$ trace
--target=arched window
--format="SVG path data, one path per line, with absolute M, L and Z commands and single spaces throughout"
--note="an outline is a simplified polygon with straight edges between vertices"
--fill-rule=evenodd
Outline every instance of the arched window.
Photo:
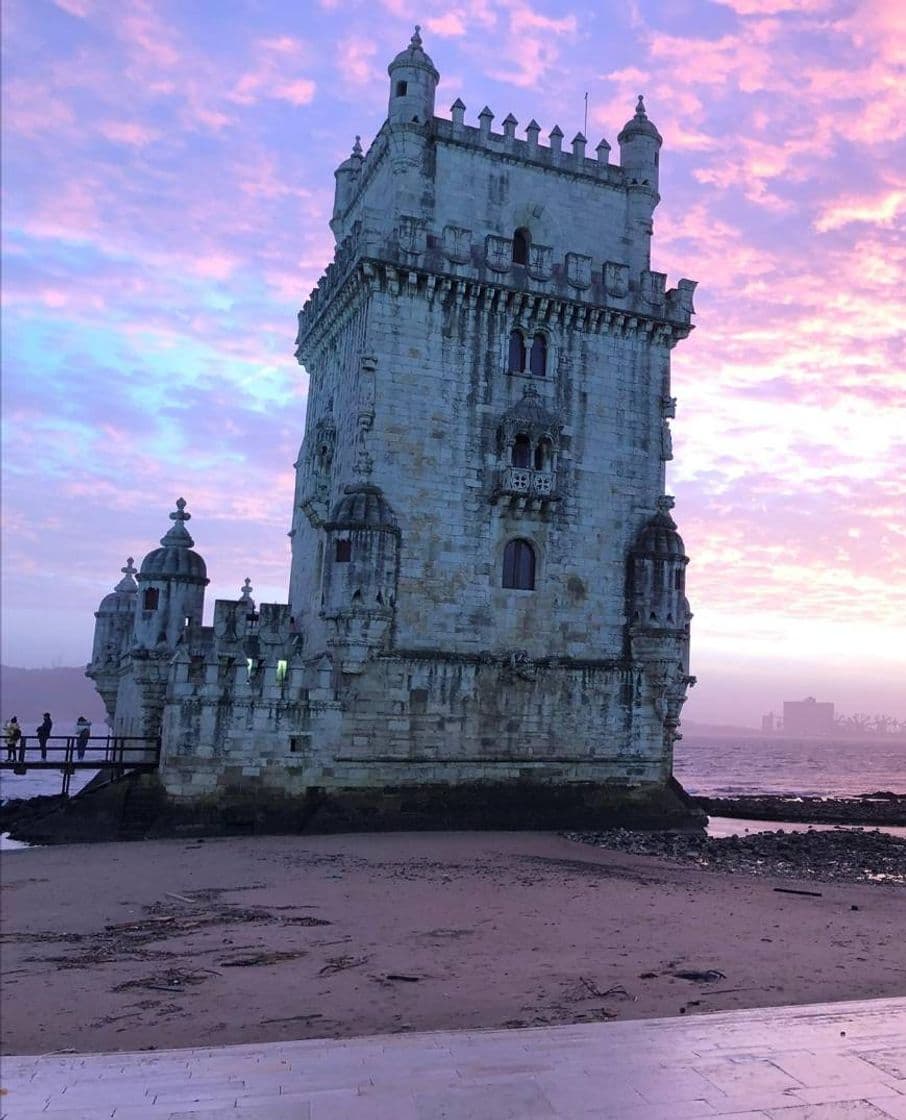
M 537 471 L 549 471 L 551 468 L 551 446 L 548 440 L 542 438 L 536 446 L 534 454 L 534 469 Z
M 535 554 L 531 543 L 523 539 L 514 539 L 507 543 L 504 549 L 502 586 L 507 589 L 534 590 L 535 584 Z
M 525 367 L 526 352 L 525 341 L 522 333 L 518 330 L 513 330 L 510 334 L 508 367 L 511 372 L 522 373 Z
M 143 594 L 143 610 L 157 610 L 159 603 L 159 590 L 155 588 L 147 588 Z
M 521 227 L 514 232 L 513 239 L 512 259 L 513 263 L 527 266 L 530 241 L 530 234 L 528 228 Z
M 532 462 L 532 452 L 530 440 L 525 434 L 517 435 L 512 448 L 512 465 L 517 468 L 530 469 Z
M 351 561 L 351 540 L 347 539 L 337 539 L 335 543 L 335 562 L 340 563 L 347 563 Z
M 533 376 L 542 377 L 546 375 L 547 353 L 547 346 L 546 337 L 542 334 L 538 332 L 533 339 L 530 354 L 530 372 Z
M 396 83 L 396 96 L 398 97 L 407 96 L 408 82 L 401 80 Z

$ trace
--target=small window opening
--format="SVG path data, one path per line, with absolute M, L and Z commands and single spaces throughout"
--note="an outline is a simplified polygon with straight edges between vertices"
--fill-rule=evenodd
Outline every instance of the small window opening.
M 155 588 L 147 588 L 143 594 L 143 610 L 157 610 L 159 603 L 159 590 Z
M 338 563 L 346 563 L 351 561 L 351 540 L 347 539 L 338 539 L 335 543 L 335 561 Z
M 250 682 L 258 673 L 261 665 L 260 660 L 253 658 L 247 658 L 247 677 Z
M 514 232 L 513 238 L 512 259 L 513 263 L 524 265 L 528 265 L 528 257 L 530 241 L 530 234 L 528 228 L 521 227 Z
M 379 590 L 376 596 L 376 601 L 379 605 L 383 606 L 384 602 L 383 596 L 381 591 Z
M 406 96 L 407 94 L 408 85 L 407 81 L 401 80 L 396 83 L 396 96 L 399 97 Z
M 352 599 L 353 602 L 361 602 L 363 598 L 361 590 L 357 589 L 353 594 Z
M 681 569 L 677 569 L 674 573 L 674 589 L 679 591 L 683 589 L 683 573 Z
M 539 333 L 535 335 L 532 343 L 530 355 L 530 371 L 533 376 L 542 377 L 546 376 L 547 352 L 547 344 L 545 335 Z
M 527 435 L 521 434 L 515 438 L 512 450 L 512 465 L 517 468 L 530 469 L 532 461 L 532 452 L 530 440 Z
M 504 550 L 503 567 L 503 587 L 507 589 L 534 590 L 535 584 L 535 555 L 533 547 L 528 541 L 521 539 L 516 539 L 508 542 Z
M 188 616 L 184 616 L 184 623 L 183 623 L 185 630 L 191 626 L 191 618 Z
M 287 660 L 283 659 L 277 660 L 276 675 L 276 680 L 278 684 L 282 684 L 285 680 L 287 673 Z
M 508 365 L 511 372 L 522 373 L 525 367 L 526 351 L 524 338 L 521 332 L 516 329 L 510 332 Z

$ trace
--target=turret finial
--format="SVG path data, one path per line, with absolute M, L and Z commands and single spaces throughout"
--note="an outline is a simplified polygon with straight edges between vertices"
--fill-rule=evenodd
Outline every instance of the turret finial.
M 191 548 L 195 544 L 185 524 L 192 517 L 186 510 L 186 500 L 181 497 L 176 502 L 176 510 L 168 515 L 170 520 L 174 522 L 161 540 L 161 544 L 166 547 Z
M 252 601 L 252 593 L 253 589 L 249 577 L 246 577 L 241 589 L 241 602 L 247 603 Z
M 643 95 L 639 94 L 635 112 L 635 116 L 640 119 L 647 119 L 646 109 L 645 108 Z
M 360 135 L 356 135 L 354 144 L 352 150 L 352 155 L 355 157 L 361 158 L 363 154 Z
M 134 579 L 137 571 L 133 563 L 133 557 L 128 557 L 126 566 L 120 569 L 123 574 L 123 579 L 115 586 L 115 591 L 120 592 L 133 592 L 137 591 L 137 585 Z
M 419 50 L 422 46 L 422 40 L 420 34 L 420 25 L 415 25 L 415 29 L 410 41 L 413 48 L 418 48 Z

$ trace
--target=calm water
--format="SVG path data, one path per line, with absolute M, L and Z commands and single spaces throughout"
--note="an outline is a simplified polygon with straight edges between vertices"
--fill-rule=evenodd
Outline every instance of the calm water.
M 675 745 L 675 775 L 691 794 L 707 796 L 728 796 L 763 793 L 826 796 L 851 796 L 883 789 L 906 795 L 906 740 L 864 738 L 855 740 L 785 739 L 762 737 L 700 737 L 690 733 Z

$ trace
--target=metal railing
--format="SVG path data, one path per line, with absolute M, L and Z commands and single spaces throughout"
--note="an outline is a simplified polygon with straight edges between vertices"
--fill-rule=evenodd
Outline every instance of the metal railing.
M 64 736 L 51 736 L 42 741 L 36 736 L 22 736 L 13 749 L 3 742 L 0 757 L 0 769 L 10 770 L 18 774 L 26 773 L 29 769 L 58 769 L 63 772 L 62 793 L 68 795 L 71 777 L 76 770 L 106 770 L 112 778 L 119 778 L 127 771 L 148 771 L 157 769 L 160 761 L 161 737 L 121 736 L 114 735 L 90 736 L 73 734 Z

